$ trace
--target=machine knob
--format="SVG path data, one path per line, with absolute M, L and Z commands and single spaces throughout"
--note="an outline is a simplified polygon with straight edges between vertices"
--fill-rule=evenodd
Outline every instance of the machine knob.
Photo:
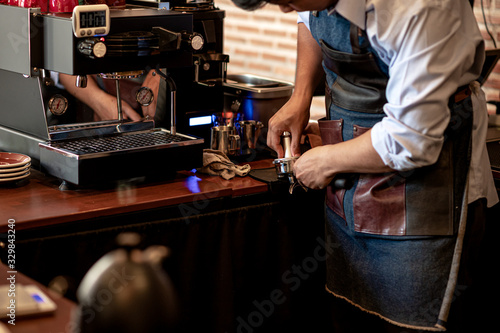
M 204 40 L 201 34 L 197 33 L 192 33 L 184 31 L 182 32 L 177 32 L 171 31 L 162 27 L 153 27 L 151 31 L 159 36 L 159 48 L 160 52 L 168 52 L 180 50 L 193 51 L 197 51 L 201 49 L 204 44 Z
M 97 38 L 92 38 L 88 39 L 80 40 L 77 46 L 79 52 L 88 57 L 93 59 L 96 58 L 103 58 L 106 53 L 107 49 L 105 44 Z
M 183 34 L 182 32 L 182 44 L 184 44 L 184 47 L 188 49 L 193 49 L 191 50 L 197 51 L 201 49 L 204 45 L 204 40 L 201 34 L 197 33 L 188 33 L 184 32 Z

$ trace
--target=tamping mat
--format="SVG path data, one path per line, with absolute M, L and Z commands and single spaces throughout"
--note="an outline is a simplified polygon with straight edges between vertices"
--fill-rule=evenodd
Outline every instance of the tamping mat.
M 250 171 L 249 176 L 255 179 L 266 183 L 270 183 L 274 182 L 281 181 L 278 177 L 277 175 L 276 168 L 272 167 L 273 168 L 258 169 L 254 169 Z
M 254 169 L 250 171 L 249 176 L 257 180 L 264 182 L 268 184 L 269 191 L 272 193 L 278 193 L 287 194 L 289 193 L 290 185 L 288 179 L 278 178 L 275 166 L 271 168 L 259 169 Z

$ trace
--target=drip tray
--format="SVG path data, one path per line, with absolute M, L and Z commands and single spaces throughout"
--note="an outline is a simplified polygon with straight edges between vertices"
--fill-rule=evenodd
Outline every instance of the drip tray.
M 43 171 L 61 179 L 77 185 L 99 184 L 99 183 L 142 176 L 163 178 L 168 174 L 176 171 L 197 168 L 202 166 L 203 150 L 204 139 L 182 134 L 173 135 L 166 129 L 154 129 L 146 131 L 122 133 L 111 135 L 40 143 L 40 163 Z

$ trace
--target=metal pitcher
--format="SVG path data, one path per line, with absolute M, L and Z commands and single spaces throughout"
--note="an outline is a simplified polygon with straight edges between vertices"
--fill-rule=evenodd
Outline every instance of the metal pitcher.
M 211 143 L 210 145 L 211 149 L 220 151 L 228 155 L 239 155 L 241 146 L 240 142 L 240 137 L 237 132 L 236 128 L 232 126 L 215 126 L 211 128 Z
M 264 126 L 261 121 L 251 120 L 244 120 L 238 122 L 241 141 L 241 154 L 248 154 L 255 150 L 257 146 L 257 142 L 260 135 L 261 131 Z

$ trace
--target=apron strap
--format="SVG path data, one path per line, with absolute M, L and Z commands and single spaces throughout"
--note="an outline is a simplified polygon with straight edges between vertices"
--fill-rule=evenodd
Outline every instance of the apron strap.
M 350 25 L 350 40 L 352 48 L 352 50 L 354 54 L 360 54 L 367 53 L 367 51 L 369 44 L 367 36 L 365 32 L 360 28 L 351 22 Z M 359 41 L 360 37 L 364 37 L 363 42 L 361 45 Z

